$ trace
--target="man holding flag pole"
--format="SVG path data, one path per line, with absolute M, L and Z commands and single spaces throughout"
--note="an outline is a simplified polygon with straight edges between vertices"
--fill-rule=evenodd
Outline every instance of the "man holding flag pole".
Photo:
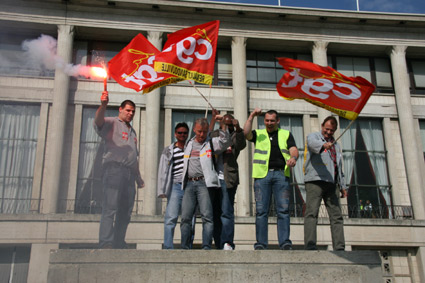
M 333 247 L 336 252 L 345 250 L 345 243 L 343 227 L 343 219 L 339 199 L 339 194 L 342 198 L 346 197 L 346 187 L 342 164 L 342 153 L 340 145 L 336 142 L 333 136 L 339 124 L 334 116 L 328 116 L 321 125 L 321 131 L 309 134 L 307 138 L 307 145 L 305 149 L 306 157 L 304 164 L 304 179 L 306 191 L 306 208 L 304 220 L 304 241 L 306 250 L 317 250 L 316 244 L 318 215 L 322 198 L 329 214 Z
M 337 118 L 330 116 L 326 117 L 321 125 L 321 131 L 308 135 L 305 150 L 304 169 L 307 199 L 304 226 L 304 236 L 305 250 L 317 250 L 316 242 L 318 214 L 322 198 L 324 200 L 330 219 L 333 249 L 344 251 L 345 243 L 343 228 L 343 219 L 340 206 L 339 193 L 342 198 L 347 196 L 344 175 L 342 171 L 342 153 L 341 148 L 337 141 L 353 123 L 375 89 L 374 85 L 361 77 L 348 77 L 329 67 L 324 67 L 305 61 L 286 58 L 278 58 L 279 62 L 287 72 L 283 76 L 276 86 L 279 95 L 286 99 L 303 99 L 308 102 L 331 111 L 344 118 L 352 120 L 343 133 L 335 140 L 333 136 L 338 126 Z

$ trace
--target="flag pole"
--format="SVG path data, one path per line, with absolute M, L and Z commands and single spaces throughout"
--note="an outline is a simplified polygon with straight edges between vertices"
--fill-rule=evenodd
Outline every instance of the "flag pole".
M 209 101 L 199 90 L 189 79 L 189 82 L 195 89 L 205 100 L 211 108 L 211 109 L 215 109 L 214 108 Z
M 209 110 L 209 106 L 207 105 L 206 107 L 205 118 L 207 118 L 208 110 Z M 211 92 L 211 87 L 212 89 L 211 85 L 210 85 L 208 97 L 208 100 L 210 100 Z
M 355 120 L 351 120 L 351 121 L 344 131 L 343 131 L 339 137 L 335 139 L 334 143 L 338 141 L 342 136 L 352 125 L 356 120 L 354 119 Z

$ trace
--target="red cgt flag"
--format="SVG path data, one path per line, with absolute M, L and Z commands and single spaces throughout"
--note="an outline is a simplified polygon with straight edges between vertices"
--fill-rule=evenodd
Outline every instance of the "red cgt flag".
M 362 77 L 348 77 L 338 72 L 330 67 L 324 67 L 305 61 L 286 58 L 277 58 L 279 62 L 287 71 L 276 85 L 279 95 L 284 98 L 289 100 L 298 99 L 302 99 L 333 112 L 344 118 L 351 120 L 355 120 L 372 94 L 375 89 L 375 86 Z
M 181 79 L 169 74 L 163 74 L 157 73 L 154 69 L 154 64 L 155 56 L 161 52 L 147 40 L 142 34 L 138 34 L 130 43 L 108 62 L 109 74 L 121 85 L 128 88 L 131 88 L 139 92 L 143 90 L 143 93 L 147 93 L 156 88 L 183 80 Z
M 210 22 L 192 27 L 186 28 L 169 35 L 167 41 L 164 46 L 163 52 L 156 56 L 155 65 L 155 71 L 162 73 L 167 73 L 181 78 L 187 80 L 193 80 L 200 83 L 212 85 L 217 42 L 219 27 L 219 20 Z

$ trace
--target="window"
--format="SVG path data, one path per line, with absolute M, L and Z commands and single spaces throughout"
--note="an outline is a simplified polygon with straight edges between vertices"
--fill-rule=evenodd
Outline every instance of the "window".
M 424 158 L 425 161 L 425 120 L 421 120 L 419 121 L 420 127 L 420 132 L 422 143 L 422 147 Z
M 330 56 L 328 59 L 330 66 L 345 75 L 351 77 L 361 76 L 376 86 L 375 92 L 386 93 L 393 93 L 392 77 L 390 61 L 388 58 L 357 57 L 339 56 Z
M 419 94 L 425 94 L 425 60 L 408 60 L 409 73 L 410 77 L 411 85 L 411 89 L 412 93 Z
M 299 157 L 298 161 L 296 165 L 292 171 L 291 179 L 292 193 L 290 203 L 293 208 L 291 211 L 291 216 L 298 217 L 302 217 L 302 208 L 306 198 L 304 181 L 303 164 L 304 138 L 302 117 L 294 116 L 286 116 L 280 115 L 280 128 L 288 130 L 291 132 L 295 140 L 296 145 L 299 151 Z M 264 129 L 264 116 L 258 119 L 258 129 Z
M 102 170 L 102 165 L 103 149 L 101 146 L 101 139 L 96 132 L 93 125 L 95 115 L 97 108 L 88 107 L 83 109 L 83 116 L 80 141 L 79 163 L 77 184 L 75 206 L 75 213 L 87 213 L 92 214 L 101 212 L 102 188 L 102 182 L 101 178 Z M 118 110 L 108 107 L 104 116 L 110 117 L 117 116 Z
M 84 66 L 106 66 L 108 61 L 109 61 L 125 47 L 129 43 L 113 42 L 91 41 L 75 41 L 73 47 L 73 61 L 75 65 L 80 64 Z
M 215 66 L 213 83 L 214 85 L 223 86 L 232 86 L 232 63 L 231 50 L 223 49 L 217 49 L 216 56 L 216 62 Z
M 38 200 L 32 200 L 32 193 L 34 166 L 36 154 L 38 129 L 40 112 L 40 106 L 36 105 L 29 105 L 6 103 L 0 104 L 0 213 L 27 213 L 34 209 L 38 210 L 39 206 Z
M 0 249 L 0 282 L 21 283 L 26 283 L 28 279 L 29 259 L 30 261 L 31 248 L 26 246 L 2 246 Z
M 247 86 L 249 87 L 272 88 L 276 88 L 276 85 L 286 71 L 280 65 L 277 60 L 278 57 L 285 57 L 302 60 L 308 61 L 312 61 L 311 55 L 300 54 L 286 53 L 277 52 L 255 51 L 247 51 Z
M 341 142 L 343 150 L 345 182 L 348 188 L 348 208 L 349 217 L 363 217 L 359 208 L 361 201 L 364 205 L 369 201 L 372 206 L 371 212 L 366 216 L 374 218 L 393 218 L 393 214 L 391 210 L 391 188 L 389 182 L 387 169 L 386 152 L 384 141 L 381 121 L 377 120 L 359 120 L 355 121 L 347 131 L 341 138 Z M 346 129 L 350 121 L 340 118 L 341 132 Z
M 34 58 L 28 58 L 27 53 L 23 49 L 22 45 L 25 40 L 33 40 L 38 38 L 41 34 L 20 35 L 9 33 L 6 35 L 0 34 L 1 39 L 0 44 L 0 58 L 1 62 L 0 67 L 0 74 L 4 75 L 21 76 L 46 77 L 54 77 L 54 70 L 48 70 L 41 62 L 35 63 L 37 60 Z

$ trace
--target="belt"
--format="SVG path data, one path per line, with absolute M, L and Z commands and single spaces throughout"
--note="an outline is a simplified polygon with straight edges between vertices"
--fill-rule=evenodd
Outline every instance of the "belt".
M 204 176 L 200 176 L 198 177 L 194 177 L 192 178 L 190 177 L 189 176 L 188 181 L 197 181 L 204 180 Z
M 267 171 L 284 171 L 285 169 L 280 168 L 276 169 L 278 168 L 272 168 Z
M 114 161 L 110 161 L 112 162 L 109 162 L 103 165 L 105 169 L 106 168 L 108 168 L 106 167 L 112 166 L 124 168 L 130 170 L 132 169 L 126 165 L 123 164 L 119 162 Z

